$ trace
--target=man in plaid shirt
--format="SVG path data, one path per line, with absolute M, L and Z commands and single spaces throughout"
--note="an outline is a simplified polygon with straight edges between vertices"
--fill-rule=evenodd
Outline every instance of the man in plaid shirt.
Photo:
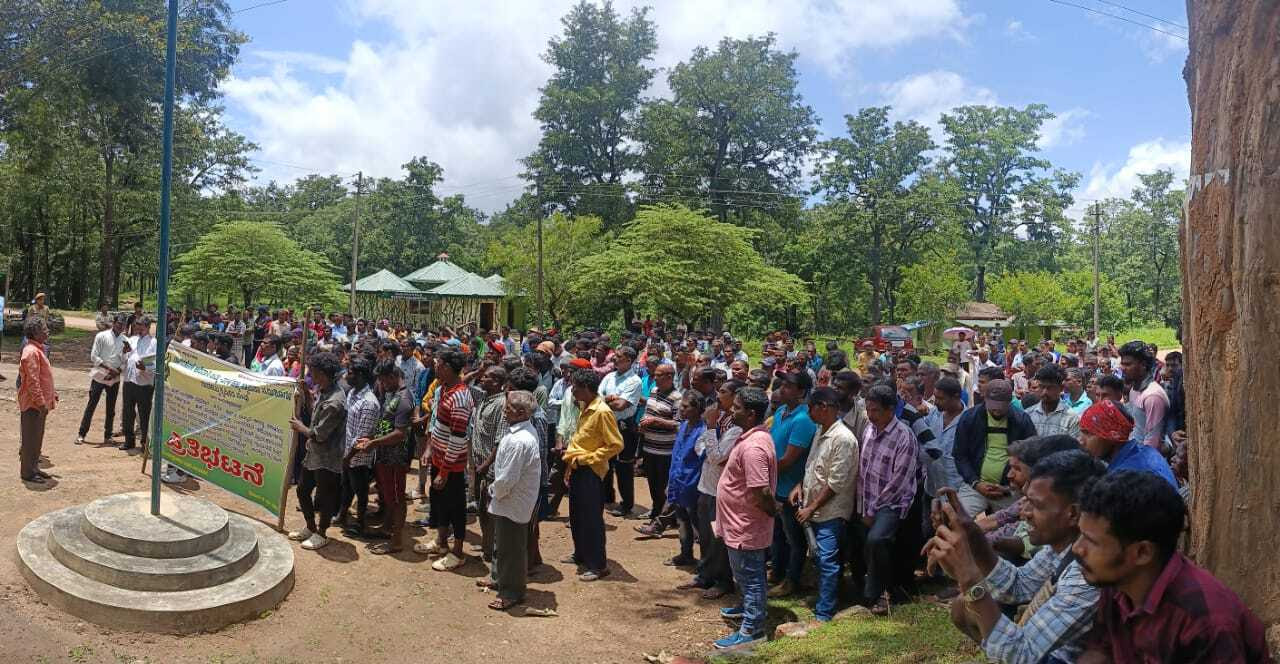
M 930 569 L 936 564 L 958 583 L 961 594 L 952 604 L 952 621 L 960 630 L 980 644 L 988 658 L 1006 664 L 1034 664 L 1040 662 L 1075 662 L 1081 653 L 1085 636 L 1092 626 L 1100 591 L 1086 581 L 1080 562 L 1072 552 L 1072 545 L 1079 535 L 1080 496 L 1088 484 L 1105 473 L 1105 467 L 1082 450 L 1069 450 L 1048 455 L 1033 466 L 1026 489 L 1028 533 L 1032 543 L 1044 547 L 1025 565 L 1019 568 L 997 555 L 980 528 L 965 511 L 954 489 L 944 487 L 940 492 L 945 496 L 935 537 L 926 545 Z M 1016 622 L 1002 614 L 1001 604 L 1028 604 Z
M 854 521 L 856 539 L 863 554 L 853 569 L 855 580 L 865 572 L 863 588 L 864 604 L 871 607 L 875 615 L 887 615 L 890 603 L 883 596 L 894 570 L 892 550 L 895 536 L 906 518 L 916 494 L 920 469 L 916 436 L 894 413 L 899 399 L 893 388 L 885 384 L 877 384 L 870 389 L 865 401 L 868 423 L 863 433 L 858 482 L 858 519 Z

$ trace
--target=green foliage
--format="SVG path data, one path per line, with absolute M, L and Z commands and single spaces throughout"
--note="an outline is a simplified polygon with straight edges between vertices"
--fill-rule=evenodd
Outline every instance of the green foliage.
M 195 247 L 175 259 L 174 290 L 179 292 L 219 295 L 239 295 L 244 307 L 264 302 L 276 304 L 317 304 L 323 306 L 336 306 L 345 300 L 332 267 L 323 256 L 301 248 L 275 225 L 249 221 L 231 221 L 219 225 L 202 237 Z
M 1023 326 L 1035 326 L 1041 321 L 1057 321 L 1067 313 L 1071 303 L 1056 275 L 1046 272 L 1019 272 L 1006 274 L 997 278 L 991 285 L 989 291 L 990 301 L 998 306 L 1006 313 L 1014 317 L 1014 323 Z
M 649 86 L 655 71 L 647 65 L 657 48 L 655 29 L 647 8 L 633 9 L 628 19 L 621 19 L 608 0 L 601 6 L 582 0 L 562 19 L 563 35 L 551 39 L 543 59 L 556 68 L 542 91 L 542 95 L 534 116 L 541 124 L 542 134 L 537 150 L 524 160 L 528 178 L 537 182 L 537 193 L 543 203 L 559 205 L 576 215 L 597 214 L 613 227 L 631 217 L 631 203 L 626 197 L 622 178 L 636 169 L 640 156 L 633 145 L 641 93 Z
M 752 230 L 718 222 L 704 214 L 679 205 L 642 207 L 636 217 L 604 251 L 582 257 L 578 272 L 572 276 L 573 293 L 580 298 L 599 298 L 612 293 L 625 294 L 642 307 L 679 320 L 691 320 L 723 311 L 727 304 L 734 303 L 754 307 L 774 307 L 801 303 L 805 297 L 803 284 L 793 275 L 767 264 L 751 246 Z
M 696 207 L 707 206 L 720 221 L 727 221 L 731 210 L 741 215 L 752 209 L 777 210 L 784 206 L 786 197 L 797 193 L 804 158 L 811 152 L 817 134 L 815 113 L 799 95 L 795 61 L 798 54 L 775 51 L 776 38 L 770 36 L 722 40 L 715 50 L 698 46 L 688 60 L 673 67 L 667 79 L 674 98 L 652 100 L 643 110 L 639 129 L 646 200 L 679 200 Z
M 601 219 L 593 216 L 568 217 L 557 212 L 544 222 L 543 235 L 544 270 L 544 305 L 555 327 L 560 328 L 568 321 L 585 324 L 597 322 L 599 298 L 577 296 L 571 289 L 573 276 L 581 269 L 583 260 L 604 250 L 608 239 Z M 503 275 L 508 292 L 517 292 L 526 296 L 531 304 L 531 320 L 538 319 L 535 307 L 537 283 L 537 253 L 530 250 L 537 247 L 536 224 L 530 224 L 500 235 L 489 244 L 487 260 Z
M 958 267 L 961 263 L 955 244 L 938 243 L 939 249 L 926 255 L 922 260 L 902 270 L 902 284 L 898 306 L 902 320 L 909 321 L 921 320 L 944 321 L 949 319 L 957 307 L 969 299 L 970 282 Z
M 947 174 L 958 182 L 962 195 L 964 213 L 962 218 L 975 271 L 974 299 L 983 300 L 986 295 L 986 273 L 1000 244 L 1013 241 L 1015 230 L 1023 229 L 1030 238 L 1049 243 L 1058 239 L 1054 232 L 1062 227 L 1062 212 L 1073 203 L 1070 192 L 1079 181 L 1079 174 L 1056 171 L 1046 174 L 1052 163 L 1034 156 L 1043 123 L 1055 116 L 1042 104 L 1031 104 L 1024 108 L 980 106 L 961 106 L 941 115 L 941 121 L 946 137 L 945 145 L 949 153 L 943 162 Z

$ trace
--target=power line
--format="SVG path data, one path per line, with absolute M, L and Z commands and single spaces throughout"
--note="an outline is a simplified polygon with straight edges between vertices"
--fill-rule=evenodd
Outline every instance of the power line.
M 1097 2 L 1114 7 L 1169 25 L 1183 29 L 1189 29 L 1188 26 L 1164 19 L 1157 16 L 1133 9 L 1124 5 L 1106 0 L 1094 0 Z
M 1076 4 L 1065 0 L 1048 0 L 1051 2 L 1065 6 L 1076 8 L 1136 25 L 1167 35 L 1183 40 L 1188 40 L 1187 35 L 1172 32 L 1138 21 L 1119 15 L 1103 11 L 1083 5 Z

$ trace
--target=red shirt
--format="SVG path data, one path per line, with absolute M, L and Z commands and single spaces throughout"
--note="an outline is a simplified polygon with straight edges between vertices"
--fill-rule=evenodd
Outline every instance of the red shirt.
M 1272 663 L 1265 642 L 1265 631 L 1259 619 L 1219 580 L 1187 559 L 1180 553 L 1175 553 L 1153 585 L 1141 607 L 1134 607 L 1127 595 L 1113 588 L 1102 589 L 1095 627 L 1088 638 L 1087 648 L 1100 648 L 1110 662 L 1120 664 L 1209 663 Z

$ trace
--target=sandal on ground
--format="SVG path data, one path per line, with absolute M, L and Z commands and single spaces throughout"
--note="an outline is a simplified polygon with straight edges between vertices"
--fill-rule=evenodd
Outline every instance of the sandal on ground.
M 388 542 L 378 542 L 367 547 L 367 551 L 374 555 L 389 555 L 402 551 L 402 547 L 394 546 Z
M 506 611 L 520 604 L 518 601 L 509 599 L 498 598 L 488 604 L 488 608 L 498 611 Z
M 437 540 L 431 539 L 426 544 L 420 543 L 414 544 L 413 549 L 414 552 L 422 555 L 435 556 L 443 555 L 447 552 L 447 548 L 440 545 Z

